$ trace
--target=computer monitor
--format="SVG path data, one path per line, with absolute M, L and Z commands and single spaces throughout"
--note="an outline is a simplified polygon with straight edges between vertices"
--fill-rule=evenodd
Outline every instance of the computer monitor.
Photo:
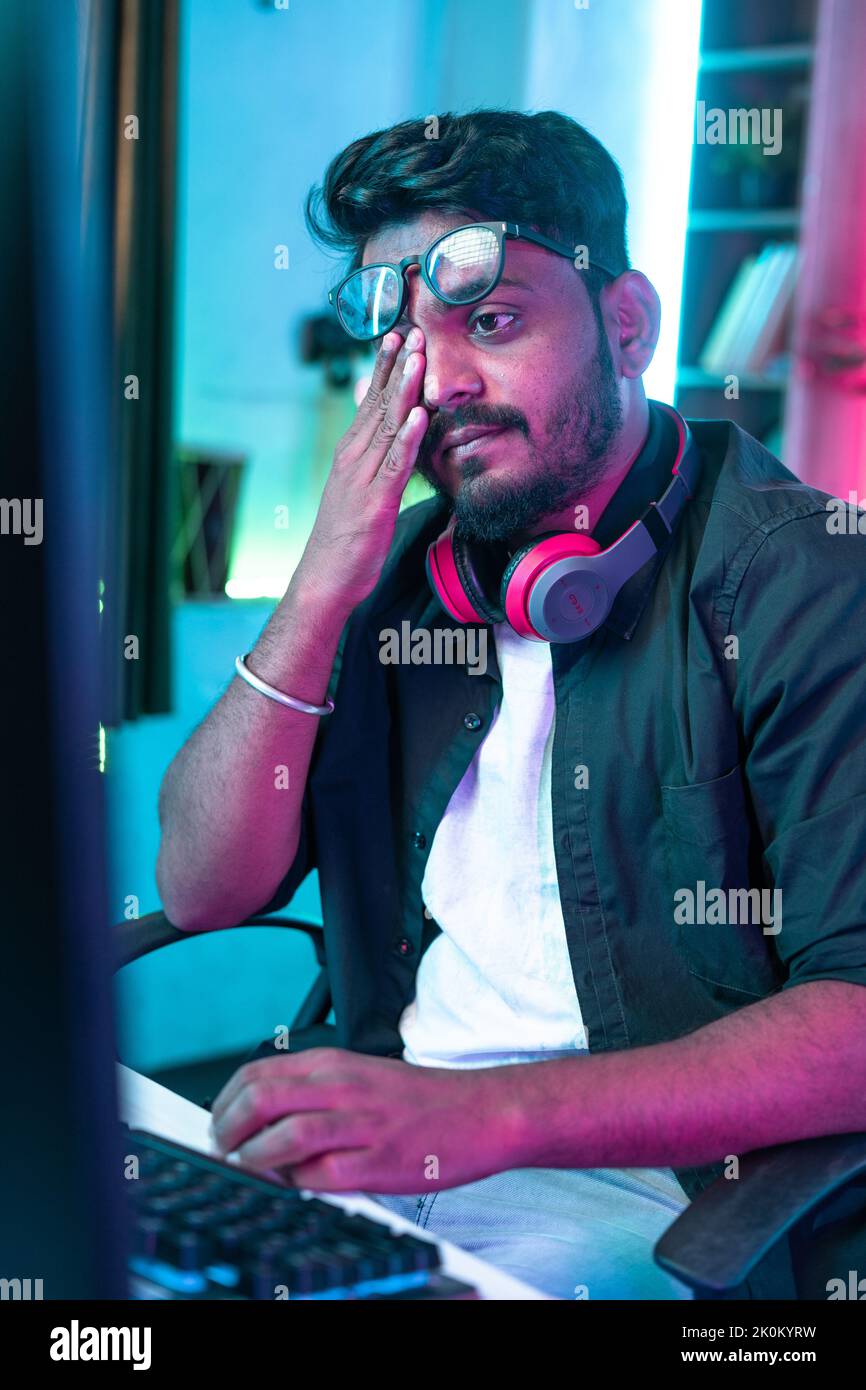
M 103 662 L 98 621 L 101 542 L 111 543 L 111 518 L 105 515 L 111 461 L 107 401 L 113 383 L 109 350 L 110 258 L 102 253 L 109 224 L 104 170 L 79 180 L 76 94 L 77 6 L 34 2 L 0 6 L 0 146 L 7 211 L 0 223 L 3 460 L 0 490 L 0 708 L 3 732 L 2 777 L 6 807 L 0 839 L 0 946 L 3 1163 L 0 1185 L 0 1273 L 7 1296 L 55 1299 L 127 1297 L 122 1149 L 115 1086 L 104 795 L 98 755 Z

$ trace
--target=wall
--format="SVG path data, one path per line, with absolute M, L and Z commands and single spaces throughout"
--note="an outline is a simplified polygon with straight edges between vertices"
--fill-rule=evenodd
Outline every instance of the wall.
M 662 300 L 662 331 L 655 358 L 644 379 L 648 396 L 673 401 L 694 115 L 694 103 L 702 0 L 590 0 L 584 9 L 569 0 L 534 0 L 528 44 L 524 104 L 526 109 L 556 108 L 584 124 L 605 144 L 622 169 L 629 206 L 629 244 L 631 264 L 649 275 Z

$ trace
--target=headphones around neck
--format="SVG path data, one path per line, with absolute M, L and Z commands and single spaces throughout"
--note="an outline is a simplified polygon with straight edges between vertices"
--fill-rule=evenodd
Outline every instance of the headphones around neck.
M 453 515 L 444 532 L 427 548 L 426 571 L 432 591 L 452 617 L 463 624 L 507 622 L 522 637 L 538 641 L 571 642 L 589 637 L 605 621 L 621 588 L 665 544 L 694 488 L 699 462 L 697 450 L 686 421 L 671 407 L 658 402 L 650 402 L 671 416 L 678 432 L 678 446 L 669 487 L 620 538 L 603 550 L 591 536 L 577 532 L 552 532 L 534 537 L 508 557 L 504 545 L 486 545 L 460 536 Z

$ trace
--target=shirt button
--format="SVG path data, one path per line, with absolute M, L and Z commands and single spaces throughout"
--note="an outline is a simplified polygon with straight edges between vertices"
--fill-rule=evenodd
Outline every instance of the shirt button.
M 421 849 L 425 848 L 427 842 L 424 834 L 417 830 L 413 833 L 412 840 L 414 847 Z
M 405 957 L 412 956 L 414 949 L 412 943 L 405 936 L 397 939 L 395 949 L 398 954 Z
M 481 727 L 482 721 L 481 717 L 476 712 L 469 712 L 463 716 L 463 723 L 466 729 L 470 731 L 476 731 Z

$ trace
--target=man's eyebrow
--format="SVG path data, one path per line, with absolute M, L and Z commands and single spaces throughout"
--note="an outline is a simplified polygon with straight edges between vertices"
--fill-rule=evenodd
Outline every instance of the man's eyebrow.
M 487 298 L 491 295 L 495 295 L 496 291 L 501 287 L 524 289 L 529 292 L 533 292 L 533 286 L 529 283 L 521 280 L 513 276 L 507 276 L 503 275 L 494 287 L 483 298 Z M 459 305 L 453 306 L 449 306 L 443 304 L 441 308 L 446 309 L 450 307 L 454 307 L 459 308 Z

